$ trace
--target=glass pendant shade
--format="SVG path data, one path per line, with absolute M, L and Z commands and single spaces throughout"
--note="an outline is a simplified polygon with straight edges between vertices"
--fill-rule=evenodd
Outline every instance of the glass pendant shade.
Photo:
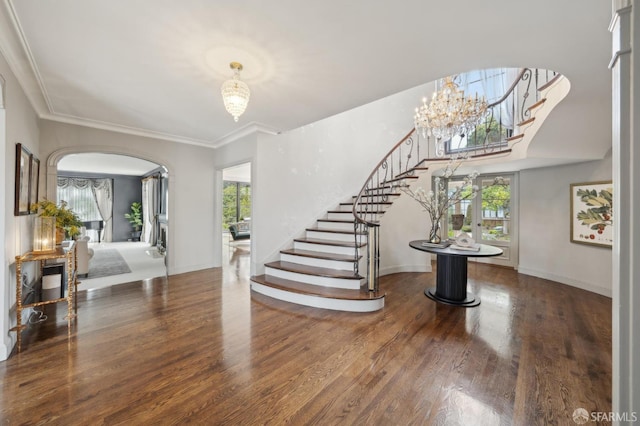
M 34 231 L 33 252 L 40 253 L 52 252 L 55 251 L 56 239 L 56 217 L 49 217 L 37 216 L 35 219 Z
M 233 61 L 229 66 L 234 70 L 234 74 L 233 78 L 224 82 L 221 88 L 221 92 L 226 110 L 233 116 L 235 122 L 238 122 L 239 117 L 243 114 L 247 107 L 250 96 L 250 90 L 247 84 L 240 80 L 239 72 L 242 70 L 242 64 Z

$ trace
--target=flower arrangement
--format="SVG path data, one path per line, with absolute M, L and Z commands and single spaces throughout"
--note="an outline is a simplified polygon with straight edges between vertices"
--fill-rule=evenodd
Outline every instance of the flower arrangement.
M 431 228 L 429 234 L 428 241 L 436 244 L 441 242 L 441 238 L 439 234 L 440 222 L 447 213 L 450 207 L 454 206 L 462 201 L 475 198 L 480 188 L 473 183 L 479 173 L 475 171 L 464 177 L 461 185 L 455 187 L 452 192 L 447 192 L 445 186 L 445 182 L 454 175 L 456 171 L 462 163 L 462 159 L 452 158 L 445 168 L 442 177 L 438 176 L 434 178 L 434 190 L 426 191 L 422 188 L 418 188 L 414 191 L 407 186 L 400 189 L 419 203 L 429 215 L 431 220 Z M 500 177 L 496 177 L 493 184 L 499 184 L 504 180 Z
M 44 199 L 31 206 L 31 210 L 44 217 L 55 217 L 56 221 L 56 227 L 64 230 L 72 238 L 80 233 L 80 229 L 83 225 L 76 213 L 67 207 L 68 203 L 62 200 L 58 206 L 54 202 Z

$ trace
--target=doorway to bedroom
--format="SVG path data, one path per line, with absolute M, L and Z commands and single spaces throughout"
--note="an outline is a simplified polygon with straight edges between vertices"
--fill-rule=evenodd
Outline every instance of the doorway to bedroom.
M 250 267 L 252 194 L 251 181 L 251 163 L 245 163 L 223 169 L 222 176 L 223 181 L 222 196 L 222 267 L 230 267 L 237 271 L 245 271 L 248 276 Z

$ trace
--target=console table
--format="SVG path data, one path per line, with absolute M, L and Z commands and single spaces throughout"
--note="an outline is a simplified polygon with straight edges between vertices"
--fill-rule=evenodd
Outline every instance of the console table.
M 71 321 L 76 316 L 74 306 L 74 291 L 77 284 L 76 277 L 76 272 L 77 256 L 75 243 L 71 242 L 69 246 L 65 247 L 57 246 L 54 252 L 40 253 L 29 252 L 15 258 L 16 264 L 16 311 L 17 321 L 15 326 L 9 331 L 16 331 L 17 335 L 17 344 L 18 352 L 20 352 L 22 339 L 21 334 L 22 330 L 28 326 L 22 324 L 22 309 L 29 308 L 67 301 L 67 321 L 69 336 L 71 332 Z M 40 262 L 40 271 L 42 277 L 42 271 L 45 261 L 54 259 L 64 259 L 67 267 L 67 296 L 49 300 L 38 300 L 41 298 L 36 296 L 36 301 L 28 304 L 23 304 L 22 295 L 22 264 L 28 262 Z
M 439 248 L 422 245 L 427 240 L 416 240 L 409 243 L 410 247 L 422 251 L 437 254 L 437 266 L 436 287 L 427 288 L 424 292 L 426 296 L 433 300 L 450 305 L 468 307 L 474 307 L 480 305 L 480 298 L 467 291 L 467 261 L 468 257 L 487 257 L 498 256 L 504 253 L 502 249 L 492 246 L 481 244 L 479 251 L 457 250 L 449 247 L 445 248 Z

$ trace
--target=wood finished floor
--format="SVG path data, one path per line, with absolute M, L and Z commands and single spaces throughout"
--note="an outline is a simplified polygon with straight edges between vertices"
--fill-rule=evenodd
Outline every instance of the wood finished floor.
M 433 285 L 435 273 L 402 273 L 383 277 L 381 285 L 387 296 L 384 310 L 370 314 L 341 313 L 293 305 L 250 293 L 245 262 L 233 266 L 132 283 L 80 294 L 78 320 L 68 339 L 63 304 L 48 309 L 49 320 L 24 333 L 23 351 L 0 364 L 1 395 L 0 419 L 3 424 L 110 425 L 202 424 L 249 425 L 257 424 L 468 425 L 571 425 L 575 408 L 607 412 L 611 410 L 611 299 L 549 281 L 518 274 L 512 270 L 480 264 L 469 266 L 470 289 L 482 298 L 480 307 L 465 309 L 438 304 L 422 295 L 425 287 Z

